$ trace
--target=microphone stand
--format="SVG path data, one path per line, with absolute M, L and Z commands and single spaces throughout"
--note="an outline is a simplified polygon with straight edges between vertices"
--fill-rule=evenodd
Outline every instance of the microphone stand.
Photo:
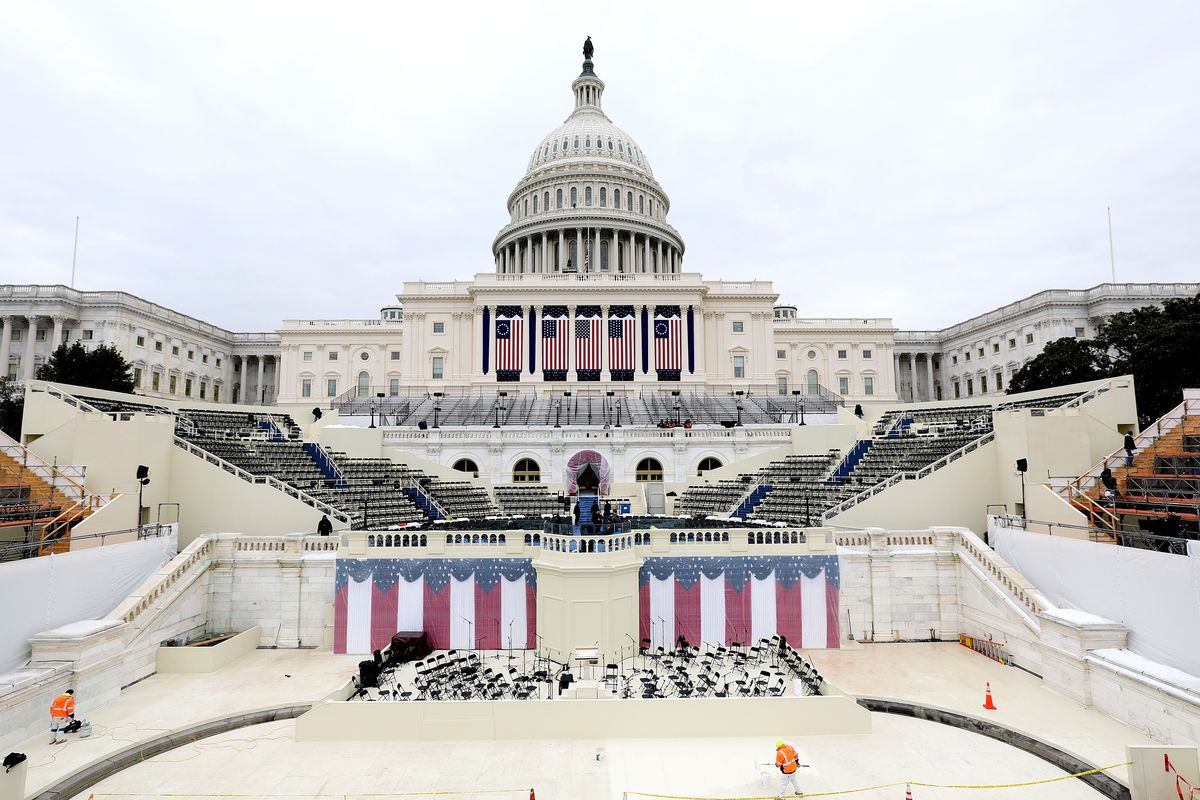
M 460 616 L 460 619 L 468 624 L 469 628 L 469 640 L 468 653 L 474 652 L 475 638 L 474 640 L 473 628 L 474 624 L 472 620 Z

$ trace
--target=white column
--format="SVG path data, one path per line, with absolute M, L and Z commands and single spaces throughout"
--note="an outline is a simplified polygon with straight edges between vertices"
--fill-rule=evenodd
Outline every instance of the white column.
M 933 401 L 935 398 L 935 387 L 933 366 L 932 362 L 933 354 L 929 352 L 926 357 L 927 398 L 928 400 Z
M 34 375 L 34 364 L 38 315 L 27 315 L 26 318 L 28 323 L 25 353 L 22 362 L 22 379 L 27 380 L 32 379 Z
M 662 240 L 660 239 L 656 241 L 656 254 L 655 271 L 660 273 L 665 271 L 663 268 L 663 257 Z
M 567 377 L 568 381 L 574 380 L 571 376 L 575 369 L 575 349 L 574 330 L 576 305 L 568 305 L 568 335 L 569 345 L 568 350 Z
M 649 272 L 650 250 L 650 241 L 648 235 L 644 237 L 642 262 L 641 271 L 644 272 Z
M 548 236 L 546 232 L 542 232 L 542 245 L 541 272 L 545 273 L 549 271 L 547 266 L 548 262 Z
M 564 237 L 562 229 L 558 231 L 556 242 L 556 255 L 555 272 L 561 272 L 565 262 L 563 252 L 564 254 Z
M 600 229 L 598 227 L 594 229 L 594 243 L 591 249 L 592 271 L 600 271 L 601 262 L 600 259 Z
M 9 367 L 11 344 L 11 336 L 14 318 L 10 316 L 5 316 L 0 319 L 3 329 L 0 333 L 0 377 L 7 377 L 9 373 Z
M 262 355 L 256 356 L 257 364 L 257 383 L 255 389 L 254 404 L 258 404 L 263 402 L 264 379 L 264 371 L 265 361 Z
M 527 272 L 531 273 L 536 270 L 536 266 L 534 254 L 533 238 L 531 234 L 526 237 L 526 246 L 528 265 Z
M 893 353 L 894 368 L 894 372 L 897 396 L 902 402 L 904 399 L 902 392 L 901 353 L 897 352 Z
M 65 319 L 59 315 L 53 318 L 53 331 L 50 352 L 53 352 L 62 342 L 62 336 Z
M 576 244 L 576 249 L 575 258 L 573 262 L 573 266 L 576 272 L 582 272 L 583 256 L 583 237 L 582 228 L 577 227 L 575 240 Z

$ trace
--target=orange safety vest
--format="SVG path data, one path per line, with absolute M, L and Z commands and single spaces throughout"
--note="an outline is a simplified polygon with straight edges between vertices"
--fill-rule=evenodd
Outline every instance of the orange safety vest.
M 66 694 L 61 694 L 52 701 L 50 708 L 51 717 L 66 717 L 72 715 L 75 709 L 75 702 L 73 696 Z
M 776 764 L 784 774 L 791 774 L 797 771 L 798 765 L 798 756 L 795 750 L 789 745 L 785 744 L 777 749 Z

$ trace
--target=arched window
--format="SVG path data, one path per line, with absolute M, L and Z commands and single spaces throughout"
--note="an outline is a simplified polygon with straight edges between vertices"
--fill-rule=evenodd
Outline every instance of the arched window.
M 807 393 L 811 395 L 817 394 L 819 389 L 819 375 L 816 369 L 810 369 L 807 374 Z
M 613 150 L 613 142 L 610 138 L 607 143 L 608 145 L 608 150 L 611 151 Z
M 609 243 L 607 240 L 603 240 L 600 245 L 600 267 L 603 271 L 609 269 Z
M 563 209 L 563 192 L 561 188 L 556 190 L 556 209 Z
M 529 211 L 529 201 L 526 197 L 523 204 L 523 214 L 528 217 Z
M 585 206 L 592 206 L 592 186 L 587 186 L 584 190 L 584 198 Z
M 645 199 L 644 195 L 639 195 L 639 213 L 645 214 Z
M 661 463 L 656 459 L 651 457 L 647 457 L 640 460 L 637 465 L 635 478 L 637 482 L 663 482 L 663 469 Z
M 556 141 L 553 145 L 553 152 L 557 154 L 558 148 L 558 144 Z
M 626 192 L 626 210 L 631 211 L 633 210 L 633 198 L 631 192 Z
M 587 148 L 591 148 L 592 144 L 592 140 L 591 140 L 590 136 L 585 139 L 585 147 Z
M 538 213 L 538 201 L 539 199 L 537 195 L 533 195 L 533 213 L 536 214 Z
M 721 467 L 723 466 L 722 462 L 716 457 L 709 456 L 702 459 L 697 468 L 697 475 L 702 476 L 707 472 Z
M 577 187 L 570 187 L 570 202 L 573 209 L 577 203 Z
M 551 207 L 550 198 L 550 194 L 547 190 L 544 194 L 544 199 L 543 206 L 545 211 L 549 211 Z
M 599 207 L 607 207 L 607 191 L 605 187 L 601 187 L 599 190 Z
M 620 189 L 614 188 L 613 196 L 614 208 L 619 210 L 621 206 L 621 198 Z
M 577 241 L 573 239 L 569 242 L 568 249 L 568 259 L 570 266 L 577 268 L 579 264 L 577 257 Z
M 522 458 L 515 465 L 513 469 L 512 478 L 513 483 L 536 483 L 540 482 L 540 467 L 534 459 L 526 458 Z
M 358 397 L 366 397 L 370 396 L 370 389 L 371 385 L 370 378 L 370 374 L 366 371 L 361 371 L 358 376 L 357 391 Z
M 580 140 L 577 136 L 574 141 L 574 147 L 575 149 L 579 149 L 580 145 Z

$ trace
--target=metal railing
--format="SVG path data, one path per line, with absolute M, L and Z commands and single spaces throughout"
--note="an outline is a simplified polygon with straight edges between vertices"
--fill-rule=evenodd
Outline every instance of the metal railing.
M 173 524 L 161 524 L 155 523 L 128 529 L 75 536 L 69 538 L 72 545 L 78 542 L 92 542 L 98 539 L 100 545 L 106 544 L 108 539 L 128 536 L 135 533 L 137 540 L 155 538 L 172 533 Z M 0 544 L 0 561 L 15 560 L 36 557 L 47 553 L 40 552 L 46 547 L 43 541 L 24 541 L 22 542 L 7 542 Z
M 843 512 L 905 480 L 917 480 L 922 479 L 958 460 L 981 447 L 994 441 L 995 433 L 988 433 L 922 468 L 918 470 L 897 472 L 888 478 L 861 491 L 823 512 L 820 518 L 823 521 Z
M 84 468 L 79 466 L 71 467 L 74 476 L 66 472 L 66 468 L 61 468 L 45 460 L 19 443 L 7 434 L 0 430 L 0 452 L 16 463 L 19 467 L 50 487 L 54 491 L 74 500 L 80 500 L 88 494 L 82 483 Z
M 272 476 L 255 475 L 178 436 L 174 436 L 175 445 L 215 466 L 220 468 L 250 483 L 257 485 L 268 485 L 328 515 L 333 519 L 346 524 L 351 522 L 350 515 L 315 497 Z
M 1015 515 L 997 515 L 996 519 L 1000 521 L 1003 527 L 1054 536 L 1057 531 L 1083 532 L 1092 543 L 1112 544 L 1140 549 L 1147 549 L 1179 555 L 1188 555 L 1188 542 L 1199 540 L 1182 537 L 1174 537 L 1135 531 L 1113 530 L 1105 528 L 1023 518 Z M 1030 526 L 1040 526 L 1046 530 L 1030 531 Z

